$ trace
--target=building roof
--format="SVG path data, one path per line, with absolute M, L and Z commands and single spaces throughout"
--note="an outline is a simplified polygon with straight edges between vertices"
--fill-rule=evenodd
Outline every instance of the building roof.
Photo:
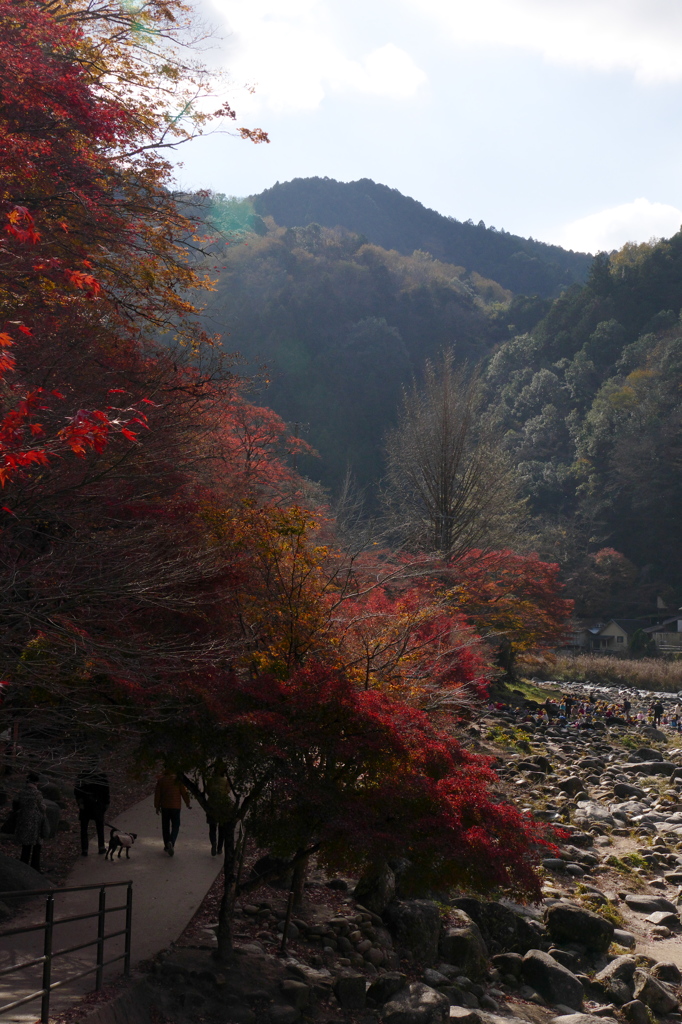
M 677 628 L 674 630 L 669 630 L 664 627 L 672 623 L 678 624 L 677 623 L 682 617 L 682 612 L 676 615 L 668 618 L 657 624 L 648 627 L 643 631 L 648 633 L 663 632 L 677 632 Z
M 612 619 L 599 631 L 600 633 L 610 625 L 613 623 L 622 629 L 628 636 L 640 629 L 644 628 L 645 620 L 637 618 L 619 618 L 617 619 Z

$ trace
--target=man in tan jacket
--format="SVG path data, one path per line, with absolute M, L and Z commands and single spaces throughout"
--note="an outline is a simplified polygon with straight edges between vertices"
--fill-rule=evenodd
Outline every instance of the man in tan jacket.
M 178 780 L 177 776 L 170 768 L 166 768 L 157 781 L 154 796 L 154 804 L 157 814 L 161 813 L 162 834 L 165 852 L 172 857 L 174 853 L 174 847 L 179 832 L 182 801 L 184 801 L 188 809 L 191 809 L 189 795 L 185 786 Z

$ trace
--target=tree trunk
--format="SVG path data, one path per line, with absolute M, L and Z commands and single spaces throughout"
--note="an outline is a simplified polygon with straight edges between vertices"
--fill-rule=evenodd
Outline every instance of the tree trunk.
M 235 819 L 225 823 L 224 861 L 224 889 L 219 911 L 217 937 L 218 943 L 216 956 L 219 961 L 226 962 L 233 956 L 233 918 L 236 894 L 238 859 L 238 853 L 235 839 L 238 823 Z
M 302 858 L 294 865 L 292 883 L 292 889 L 294 897 L 293 902 L 294 909 L 298 909 L 303 905 L 304 890 L 304 886 L 309 863 L 309 855 Z

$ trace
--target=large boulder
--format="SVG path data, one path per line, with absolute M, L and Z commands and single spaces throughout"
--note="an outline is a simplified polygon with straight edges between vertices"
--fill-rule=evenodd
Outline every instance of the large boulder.
M 488 950 L 478 927 L 464 911 L 453 908 L 450 913 L 450 919 L 441 932 L 438 947 L 442 959 L 447 963 L 455 965 L 461 969 L 461 974 L 474 980 L 484 976 L 487 971 Z
M 659 911 L 664 911 L 673 913 L 677 913 L 677 908 L 672 902 L 661 896 L 633 894 L 626 894 L 624 898 L 627 905 L 630 909 L 639 913 L 649 914 Z
M 556 784 L 558 789 L 566 793 L 570 796 L 573 796 L 580 792 L 585 788 L 582 779 L 578 776 L 574 775 L 558 780 Z
M 18 859 L 0 853 L 0 891 L 21 893 L 39 889 L 52 888 L 51 883 L 40 873 Z
M 372 982 L 367 991 L 367 999 L 372 1001 L 376 1005 L 382 1005 L 392 998 L 395 994 L 405 987 L 406 981 L 406 976 L 397 971 L 393 971 L 380 975 Z
M 591 1014 L 581 1013 L 559 1015 L 553 1018 L 551 1024 L 596 1024 L 597 1018 Z M 609 1024 L 618 1024 L 613 1016 L 602 1016 L 598 1019 Z
M 633 996 L 633 979 L 637 964 L 634 958 L 626 956 L 620 956 L 611 961 L 603 970 L 596 974 L 594 980 L 596 984 L 600 986 L 606 998 L 617 1005 L 622 1005 L 631 1001 Z
M 561 965 L 548 954 L 539 950 L 530 950 L 524 957 L 521 972 L 522 979 L 540 993 L 547 1002 L 553 1005 L 563 1005 L 580 1011 L 583 1004 L 583 986 L 579 979 L 570 971 Z
M 613 788 L 615 796 L 623 800 L 630 798 L 642 799 L 646 796 L 646 792 L 642 789 L 636 786 L 622 782 L 615 783 Z
M 366 985 L 364 975 L 348 973 L 337 977 L 334 983 L 334 993 L 341 1008 L 348 1010 L 359 1010 L 364 1009 L 366 1002 Z
M 558 903 L 548 909 L 546 915 L 547 928 L 553 940 L 557 942 L 567 941 L 577 942 L 598 953 L 607 952 L 613 937 L 614 925 L 593 912 L 574 905 Z
M 668 961 L 657 962 L 650 970 L 650 974 L 658 980 L 677 985 L 682 984 L 682 973 L 676 963 Z
M 450 1007 L 449 1001 L 446 996 L 432 988 L 420 982 L 414 982 L 399 991 L 390 1001 L 386 1003 L 381 1011 L 381 1019 L 387 1024 L 442 1024 L 449 1019 Z
M 582 800 L 577 803 L 576 810 L 574 815 L 576 822 L 588 825 L 592 823 L 602 824 L 616 826 L 616 820 L 612 815 L 607 807 L 592 800 Z
M 634 976 L 634 998 L 641 1001 L 655 1013 L 664 1015 L 677 1010 L 678 1006 L 678 1000 L 664 984 L 643 971 L 637 970 Z
M 391 901 L 396 897 L 396 881 L 395 874 L 387 863 L 383 861 L 366 872 L 360 879 L 354 891 L 354 895 L 357 901 L 373 913 L 381 915 Z
M 623 765 L 623 771 L 630 772 L 636 771 L 650 776 L 654 775 L 671 776 L 678 766 L 674 763 L 660 760 L 652 761 L 633 763 Z
M 540 946 L 544 935 L 544 927 L 542 923 L 499 902 L 478 900 L 472 897 L 458 897 L 451 901 L 452 905 L 464 911 L 478 926 L 489 953 L 493 955 L 503 952 L 517 952 L 523 954 L 529 950 Z
M 417 959 L 429 962 L 436 958 L 441 928 L 441 918 L 438 906 L 432 901 L 420 899 L 412 900 L 395 900 L 386 907 L 383 916 L 397 944 L 412 953 Z

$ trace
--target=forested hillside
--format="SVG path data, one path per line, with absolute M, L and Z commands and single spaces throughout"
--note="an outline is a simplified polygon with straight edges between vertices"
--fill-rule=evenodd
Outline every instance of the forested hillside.
M 242 353 L 251 372 L 264 363 L 270 384 L 263 398 L 320 453 L 320 459 L 303 458 L 302 467 L 311 476 L 336 489 L 349 467 L 361 485 L 375 484 L 384 472 L 382 449 L 384 433 L 394 422 L 402 386 L 421 373 L 425 360 L 454 344 L 458 360 L 478 364 L 500 337 L 508 337 L 508 319 L 532 323 L 547 309 L 547 303 L 518 300 L 510 311 L 511 294 L 493 282 L 420 252 L 405 257 L 370 244 L 357 235 L 314 225 L 303 228 L 282 229 L 271 224 L 267 236 L 249 235 L 247 244 L 228 246 L 217 286 L 207 305 L 211 327 L 223 333 L 225 347 Z M 232 208 L 218 202 L 216 219 L 227 223 Z
M 263 217 L 270 215 L 281 226 L 293 227 L 317 223 L 332 228 L 340 226 L 363 235 L 372 243 L 408 255 L 415 250 L 426 250 L 439 260 L 458 265 L 497 281 L 514 292 L 530 295 L 555 296 L 571 284 L 584 282 L 589 271 L 591 256 L 518 236 L 472 221 L 462 222 L 434 211 L 393 189 L 368 179 L 345 183 L 326 178 L 313 177 L 280 183 L 252 198 L 255 212 Z
M 487 381 L 491 412 L 506 434 L 506 443 L 519 468 L 523 490 L 530 496 L 533 510 L 551 524 L 546 541 L 577 579 L 575 590 L 585 611 L 609 605 L 614 612 L 650 607 L 657 592 L 665 591 L 672 608 L 681 603 L 682 550 L 676 540 L 682 499 L 682 411 L 679 400 L 682 393 L 682 233 L 653 245 L 628 245 L 611 257 L 596 258 L 587 287 L 572 289 L 556 301 L 546 317 L 530 332 L 503 343 L 489 363 Z M 625 557 L 613 553 L 589 554 L 607 546 Z

